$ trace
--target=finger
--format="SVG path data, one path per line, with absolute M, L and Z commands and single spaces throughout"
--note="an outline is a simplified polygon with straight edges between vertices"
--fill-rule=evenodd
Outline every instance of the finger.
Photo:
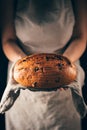
M 61 88 L 58 89 L 61 91 L 65 90 L 61 87 Z
M 65 90 L 65 91 L 69 88 L 67 87 L 62 87 L 58 89 L 61 91 Z
M 62 88 L 66 91 L 67 89 L 68 91 L 68 87 L 67 87 Z

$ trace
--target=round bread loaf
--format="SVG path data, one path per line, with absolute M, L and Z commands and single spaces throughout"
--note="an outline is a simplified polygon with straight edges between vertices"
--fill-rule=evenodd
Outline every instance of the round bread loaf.
M 33 88 L 61 88 L 59 87 L 67 85 L 69 84 L 76 79 L 77 72 L 76 70 L 76 66 L 70 62 L 67 58 L 61 55 L 53 54 L 42 53 L 38 54 L 35 54 L 30 56 L 26 56 L 25 58 L 18 60 L 19 61 L 15 64 L 14 69 L 13 75 L 15 80 L 22 85 L 26 87 Z

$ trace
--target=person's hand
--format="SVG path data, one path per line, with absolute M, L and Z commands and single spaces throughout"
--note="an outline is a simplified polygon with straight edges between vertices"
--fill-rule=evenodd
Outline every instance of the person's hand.
M 65 87 L 60 87 L 59 90 L 61 91 L 66 90 L 64 91 L 68 90 L 69 87 L 67 86 Z
M 13 77 L 14 65 L 16 63 L 14 63 L 11 68 L 10 70 L 10 74 L 8 82 L 5 90 L 1 100 L 0 107 L 0 113 L 4 113 L 6 111 L 11 108 L 12 104 L 13 105 L 17 98 L 20 94 L 20 89 L 23 88 L 21 89 L 25 88 L 19 84 L 15 81 Z

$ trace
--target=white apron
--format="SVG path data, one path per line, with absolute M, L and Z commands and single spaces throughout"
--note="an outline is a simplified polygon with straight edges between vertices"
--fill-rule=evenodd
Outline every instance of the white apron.
M 6 114 L 6 130 L 81 130 L 81 126 L 80 117 L 75 107 L 72 99 L 71 90 L 69 89 L 65 91 L 55 90 L 57 91 L 47 91 L 49 92 L 43 91 L 39 91 L 21 90 L 20 96 L 19 97 L 16 101 L 13 106 Z M 45 52 L 50 53 L 62 53 L 67 43 L 70 39 L 73 31 L 73 27 L 75 22 L 74 20 L 74 16 L 71 1 L 69 0 L 55 0 L 57 7 L 56 13 L 51 12 L 47 14 L 50 18 L 51 16 L 53 20 L 46 22 L 40 24 L 33 22 L 32 17 L 30 20 L 28 16 L 29 11 L 28 7 L 29 5 L 28 0 L 26 0 L 25 4 L 23 5 L 27 8 L 23 8 L 22 4 L 20 4 L 21 2 L 25 2 L 23 0 L 19 0 L 19 3 L 17 14 L 16 21 L 15 19 L 16 31 L 17 35 L 21 42 L 21 46 L 26 53 L 29 54 Z M 81 88 L 84 82 L 84 73 L 82 69 L 80 67 L 79 74 L 79 84 Z

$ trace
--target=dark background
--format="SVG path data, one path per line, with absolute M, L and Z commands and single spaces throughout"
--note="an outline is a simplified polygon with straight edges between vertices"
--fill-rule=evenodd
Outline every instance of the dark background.
M 2 50 L 1 43 L 1 38 L 0 41 L 0 100 L 1 98 L 3 93 L 6 85 L 6 81 L 7 71 L 7 67 L 8 61 L 4 54 Z M 83 95 L 86 103 L 87 105 L 87 48 L 86 50 L 80 60 L 81 60 L 81 64 L 85 72 L 86 76 L 85 80 L 85 84 L 83 88 Z M 0 113 L 0 130 L 5 130 L 5 115 L 3 114 L 2 116 Z M 87 130 L 87 116 L 83 119 L 82 120 L 82 130 Z M 1 24 L 1 3 L 0 5 L 0 26 Z M 1 33 L 1 29 L 0 27 L 0 31 Z
M 7 69 L 7 65 L 8 61 L 4 55 L 1 47 L 1 44 L 0 45 L 0 100 L 1 98 L 3 93 L 6 85 L 6 81 Z M 5 122 L 4 115 L 1 115 L 0 113 L 0 130 L 5 130 Z M 1 40 L 0 42 L 1 43 Z
M 83 68 L 85 72 L 85 85 L 83 87 L 83 96 L 86 103 L 87 105 L 87 47 L 86 50 L 82 57 L 81 56 L 80 62 L 81 60 L 81 65 Z M 87 114 L 86 116 L 83 120 L 82 118 L 82 130 L 87 130 Z

